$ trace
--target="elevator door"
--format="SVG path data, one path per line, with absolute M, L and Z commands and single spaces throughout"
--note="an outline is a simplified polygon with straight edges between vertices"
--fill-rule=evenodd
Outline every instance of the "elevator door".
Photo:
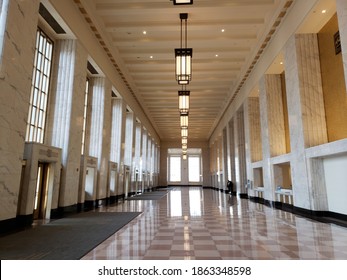
M 44 219 L 46 215 L 47 201 L 48 197 L 49 175 L 49 165 L 50 164 L 46 163 L 39 162 L 38 166 L 37 179 L 35 194 L 34 206 L 33 217 L 35 219 Z
M 95 188 L 94 183 L 95 169 L 92 167 L 87 167 L 86 169 L 85 188 L 85 200 L 91 201 L 95 200 Z
M 129 197 L 128 196 L 130 181 L 130 171 L 127 167 L 125 170 L 124 181 L 124 190 L 125 198 Z
M 115 170 L 111 170 L 110 175 L 110 193 L 111 195 L 115 195 L 116 193 L 116 184 L 117 172 Z

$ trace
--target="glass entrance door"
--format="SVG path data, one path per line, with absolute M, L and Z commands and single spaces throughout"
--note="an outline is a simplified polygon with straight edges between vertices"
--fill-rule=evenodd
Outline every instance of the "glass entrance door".
M 188 155 L 187 159 L 183 159 L 179 149 L 169 149 L 168 158 L 168 185 L 202 185 L 202 172 L 201 149 L 191 149 L 191 152 L 188 148 Z

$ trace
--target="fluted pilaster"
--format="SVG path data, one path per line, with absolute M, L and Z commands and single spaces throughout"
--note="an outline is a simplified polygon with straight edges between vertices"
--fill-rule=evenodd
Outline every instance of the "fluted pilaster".
M 86 79 L 85 68 L 87 61 L 87 54 L 83 47 L 75 40 L 57 40 L 55 47 L 55 52 L 58 58 L 58 63 L 55 64 L 50 107 L 52 113 L 49 119 L 49 128 L 47 132 L 50 146 L 62 148 L 62 163 L 63 167 L 61 176 L 59 202 L 59 206 L 67 206 L 76 204 L 78 199 L 78 194 L 80 162 L 82 139 L 83 102 Z
M 105 198 L 108 192 L 107 187 L 108 166 L 110 155 L 110 142 L 111 134 L 110 136 L 111 124 L 111 83 L 104 78 L 101 77 L 92 79 L 92 97 L 91 104 L 92 108 L 91 115 L 90 138 L 89 155 L 98 158 L 98 168 L 97 191 L 96 195 L 98 200 Z

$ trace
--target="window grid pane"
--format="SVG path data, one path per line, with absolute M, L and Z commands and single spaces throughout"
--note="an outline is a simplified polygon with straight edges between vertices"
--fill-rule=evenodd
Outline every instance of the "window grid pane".
M 52 60 L 52 53 L 53 43 L 40 29 L 37 32 L 36 48 L 32 81 L 32 86 L 28 119 L 27 126 L 26 141 L 43 143 L 45 126 L 47 111 L 47 105 L 50 75 Z

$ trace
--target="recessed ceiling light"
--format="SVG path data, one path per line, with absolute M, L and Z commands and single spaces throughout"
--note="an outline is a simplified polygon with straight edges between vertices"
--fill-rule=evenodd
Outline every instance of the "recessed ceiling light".
M 145 31 L 143 31 L 143 34 L 146 35 L 148 33 Z
M 280 64 L 283 65 L 283 62 L 281 60 Z
M 221 32 L 225 32 L 225 29 L 221 29 Z
M 320 12 L 323 14 L 324 14 L 328 11 L 325 9 L 324 9 Z
M 150 59 L 153 59 L 153 56 L 150 56 Z
M 220 55 L 216 54 L 215 57 L 218 57 Z

